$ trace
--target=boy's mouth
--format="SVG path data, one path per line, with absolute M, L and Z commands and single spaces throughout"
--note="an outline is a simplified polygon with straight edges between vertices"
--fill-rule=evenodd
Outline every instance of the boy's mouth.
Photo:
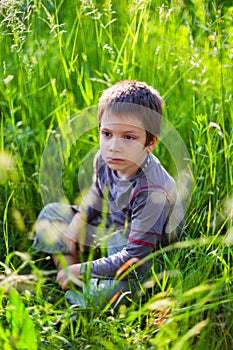
M 107 157 L 107 162 L 109 163 L 118 164 L 124 162 L 124 159 L 120 158 L 113 158 L 109 157 L 108 159 Z

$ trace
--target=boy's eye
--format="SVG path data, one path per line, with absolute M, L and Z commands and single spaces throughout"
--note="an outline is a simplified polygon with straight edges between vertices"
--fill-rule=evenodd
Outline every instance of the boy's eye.
M 111 133 L 107 131 L 102 131 L 102 135 L 105 137 L 110 137 L 111 135 Z
M 135 137 L 131 135 L 126 135 L 123 137 L 127 140 L 135 140 Z

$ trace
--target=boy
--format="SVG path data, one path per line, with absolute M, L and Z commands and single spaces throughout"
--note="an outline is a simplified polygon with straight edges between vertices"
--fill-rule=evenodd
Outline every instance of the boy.
M 162 111 L 162 99 L 157 91 L 145 83 L 136 81 L 127 80 L 118 83 L 104 91 L 100 99 L 98 107 L 99 139 L 100 148 L 96 155 L 94 163 L 94 179 L 89 194 L 80 208 L 54 203 L 46 206 L 39 215 L 36 227 L 36 238 L 35 247 L 52 254 L 55 263 L 58 268 L 57 281 L 63 290 L 68 290 L 73 280 L 79 286 L 79 281 L 88 276 L 92 278 L 85 282 L 84 293 L 76 293 L 70 289 L 66 293 L 67 299 L 81 307 L 87 307 L 91 300 L 97 305 L 102 306 L 117 299 L 119 303 L 128 301 L 138 289 L 141 282 L 150 276 L 150 269 L 152 262 L 147 258 L 156 250 L 179 238 L 181 224 L 183 216 L 182 206 L 176 188 L 175 182 L 162 166 L 156 157 L 151 154 L 158 141 Z M 105 240 L 107 251 L 107 256 L 79 264 L 77 242 L 81 251 L 87 246 L 92 246 L 104 240 L 96 237 L 95 226 L 106 216 L 106 229 L 109 233 Z M 136 262 L 140 262 L 147 257 L 146 262 L 137 264 L 134 272 L 119 281 L 116 277 L 122 270 Z M 45 242 L 54 230 L 62 232 L 56 242 L 52 241 L 49 248 Z M 84 229 L 86 237 L 81 237 Z M 64 268 L 64 260 L 68 266 Z

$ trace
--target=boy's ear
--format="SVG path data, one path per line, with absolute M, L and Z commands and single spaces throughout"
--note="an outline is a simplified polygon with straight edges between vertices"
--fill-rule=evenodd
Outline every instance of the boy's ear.
M 153 140 L 146 146 L 146 150 L 149 152 L 152 152 L 156 146 L 158 142 L 158 138 L 159 140 L 158 136 L 154 136 Z

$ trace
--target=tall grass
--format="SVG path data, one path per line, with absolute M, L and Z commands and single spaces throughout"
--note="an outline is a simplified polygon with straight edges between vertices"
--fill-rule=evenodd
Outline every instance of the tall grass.
M 230 349 L 233 343 L 232 240 L 233 177 L 232 170 L 232 127 L 233 123 L 232 92 L 233 65 L 232 26 L 233 9 L 228 1 L 138 1 L 108 1 L 2 0 L 0 6 L 0 42 L 1 46 L 0 65 L 0 106 L 1 110 L 0 175 L 1 268 L 0 291 L 0 341 L 2 349 L 178 349 Z M 31 251 L 31 237 L 35 219 L 43 205 L 39 178 L 41 158 L 50 136 L 56 133 L 60 125 L 85 108 L 96 105 L 103 89 L 122 79 L 144 80 L 159 90 L 165 101 L 164 116 L 173 124 L 186 144 L 191 160 L 190 174 L 194 184 L 185 221 L 186 241 L 177 246 L 167 248 L 158 258 L 164 267 L 163 272 L 155 269 L 150 280 L 143 288 L 145 293 L 127 309 L 122 307 L 117 314 L 94 309 L 78 310 L 69 307 L 56 283 L 54 267 L 46 255 L 37 255 Z M 94 128 L 80 138 L 72 147 L 66 156 L 63 167 L 63 187 L 67 198 L 73 203 L 79 195 L 78 181 L 79 167 L 83 158 L 98 142 L 97 132 Z M 155 152 L 169 171 L 174 172 L 174 164 L 164 145 L 160 143 Z

